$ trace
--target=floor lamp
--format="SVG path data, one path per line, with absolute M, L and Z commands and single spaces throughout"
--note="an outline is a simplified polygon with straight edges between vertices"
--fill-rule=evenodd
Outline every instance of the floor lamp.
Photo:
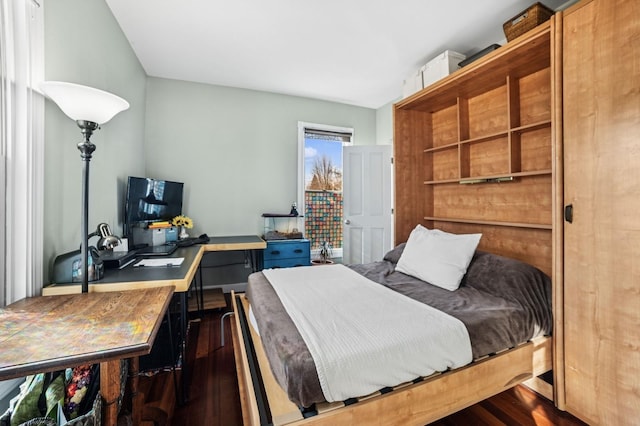
M 81 254 L 82 268 L 82 293 L 88 293 L 88 234 L 89 163 L 96 146 L 90 142 L 91 135 L 101 125 L 106 123 L 120 112 L 129 108 L 129 103 L 123 99 L 113 94 L 97 89 L 72 83 L 53 81 L 41 83 L 41 90 L 49 98 L 70 118 L 74 120 L 80 129 L 84 139 L 77 145 L 83 163 L 82 174 Z

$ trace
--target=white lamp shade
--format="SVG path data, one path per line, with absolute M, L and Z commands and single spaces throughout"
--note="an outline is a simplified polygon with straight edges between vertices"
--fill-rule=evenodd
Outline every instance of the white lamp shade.
M 67 82 L 47 81 L 40 85 L 42 92 L 59 106 L 62 111 L 69 117 L 75 121 L 82 120 L 103 124 L 107 122 L 120 112 L 129 108 L 129 103 L 120 97 L 108 92 L 90 87 Z

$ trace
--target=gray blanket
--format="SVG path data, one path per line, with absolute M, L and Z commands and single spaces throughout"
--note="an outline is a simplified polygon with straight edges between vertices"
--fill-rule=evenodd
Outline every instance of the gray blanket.
M 471 340 L 474 359 L 512 347 L 538 336 L 550 334 L 552 329 L 551 286 L 550 279 L 538 269 L 519 261 L 483 252 L 476 253 L 458 290 L 452 292 L 429 284 L 399 272 L 395 272 L 395 266 L 404 248 L 403 244 L 386 254 L 383 261 L 360 265 L 349 265 L 352 269 L 374 281 L 440 310 L 461 320 L 467 328 Z M 262 273 L 258 272 L 249 277 L 247 295 L 256 319 L 262 341 L 274 376 L 293 402 L 303 408 L 324 400 L 313 359 L 297 329 L 285 311 L 277 295 Z

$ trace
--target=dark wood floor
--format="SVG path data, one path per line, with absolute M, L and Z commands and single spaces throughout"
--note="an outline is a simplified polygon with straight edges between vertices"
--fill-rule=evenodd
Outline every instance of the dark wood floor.
M 177 426 L 188 425 L 227 426 L 242 425 L 242 420 L 229 321 L 225 319 L 225 347 L 220 346 L 220 311 L 207 311 L 206 315 L 198 322 L 192 322 L 190 326 L 190 342 L 187 358 L 192 366 L 189 390 L 189 401 L 185 406 L 176 406 L 171 424 Z M 551 402 L 522 386 L 518 386 L 434 423 L 434 425 L 450 426 L 487 425 L 584 425 L 579 420 L 555 408 Z

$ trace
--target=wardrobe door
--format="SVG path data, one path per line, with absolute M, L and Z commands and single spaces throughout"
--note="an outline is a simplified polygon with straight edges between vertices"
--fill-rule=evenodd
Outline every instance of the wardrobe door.
M 564 198 L 565 210 L 564 237 L 564 339 L 566 409 L 590 424 L 614 425 L 637 424 L 640 410 L 640 0 L 595 0 L 581 4 L 565 12 L 563 25 Z

